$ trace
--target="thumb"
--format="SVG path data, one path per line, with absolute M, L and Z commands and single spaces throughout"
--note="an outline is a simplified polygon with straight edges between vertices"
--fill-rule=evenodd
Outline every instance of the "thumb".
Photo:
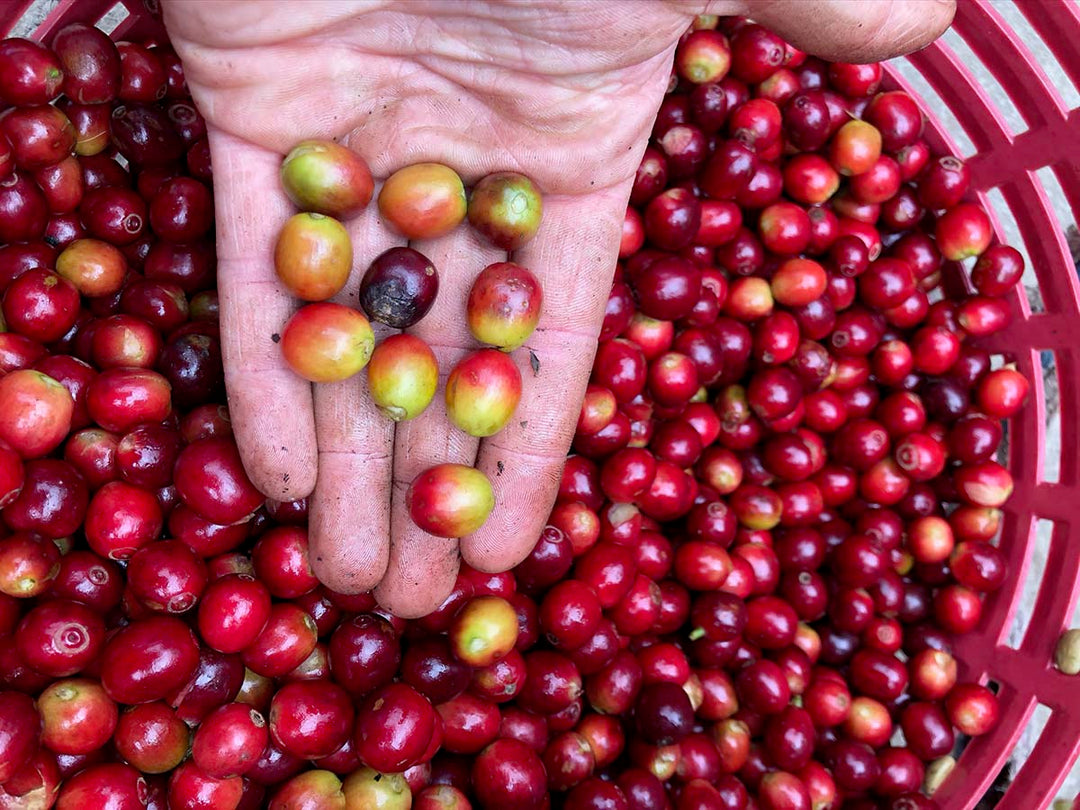
M 951 24 L 955 11 L 955 0 L 750 0 L 743 5 L 745 14 L 773 31 L 799 49 L 826 59 L 857 63 L 878 61 L 920 49 L 939 37 Z M 709 12 L 730 13 L 731 2 L 715 1 L 709 4 Z

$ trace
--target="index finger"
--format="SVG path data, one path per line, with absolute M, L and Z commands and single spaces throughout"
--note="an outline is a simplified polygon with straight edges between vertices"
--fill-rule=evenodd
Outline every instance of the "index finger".
M 272 249 L 281 226 L 294 211 L 279 185 L 278 172 L 282 156 L 248 143 L 218 129 L 211 129 L 210 142 L 214 173 L 222 350 L 230 414 L 242 459 L 253 484 L 268 497 L 284 501 L 306 497 L 314 488 L 316 477 L 316 441 L 310 384 L 289 370 L 278 344 L 283 326 L 297 306 L 275 277 Z
M 815 3 L 804 0 L 760 0 L 746 4 L 745 13 L 795 46 L 813 55 L 836 61 L 862 63 L 879 61 L 920 49 L 941 35 L 951 23 L 955 12 L 955 0 L 924 0 L 920 2 L 905 0 L 819 0 Z M 731 14 L 731 0 L 712 0 L 706 7 L 706 13 Z
M 495 506 L 486 524 L 474 534 L 461 540 L 461 556 L 474 568 L 490 572 L 507 570 L 528 556 L 545 524 L 556 496 L 566 455 L 573 437 L 596 349 L 616 262 L 629 184 L 624 183 L 581 197 L 545 197 L 543 223 L 535 239 L 513 255 L 513 261 L 531 270 L 541 283 L 544 299 L 538 328 L 523 347 L 513 353 L 523 374 L 522 400 L 510 423 L 499 433 L 481 442 L 476 466 L 488 476 L 495 494 Z

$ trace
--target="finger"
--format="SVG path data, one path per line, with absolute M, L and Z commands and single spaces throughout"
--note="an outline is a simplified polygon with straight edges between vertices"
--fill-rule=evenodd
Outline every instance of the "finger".
M 458 568 L 458 540 L 432 537 L 413 524 L 405 504 L 406 491 L 414 478 L 424 470 L 441 463 L 474 464 L 479 440 L 454 427 L 447 416 L 443 391 L 447 375 L 461 358 L 477 346 L 468 330 L 465 317 L 468 292 L 475 275 L 489 263 L 506 259 L 506 254 L 483 242 L 472 228 L 461 226 L 443 238 L 413 242 L 412 246 L 433 261 L 440 274 L 440 288 L 433 307 L 426 317 L 408 331 L 430 344 L 440 364 L 440 387 L 430 407 L 415 419 L 398 424 L 395 437 L 391 521 L 391 548 L 387 573 L 375 592 L 380 603 L 397 615 L 407 618 L 424 615 L 438 606 L 452 590 Z
M 744 4 L 745 13 L 802 50 L 827 59 L 858 63 L 879 61 L 922 48 L 940 36 L 950 25 L 955 12 L 955 0 L 765 0 L 752 0 Z M 730 10 L 730 0 L 709 3 L 709 8 L 724 8 Z
M 278 345 L 281 331 L 296 305 L 274 276 L 273 247 L 283 222 L 294 212 L 280 187 L 278 177 L 281 156 L 247 143 L 219 130 L 211 130 L 210 139 L 214 169 L 218 257 L 218 285 L 221 309 L 223 361 L 230 413 L 242 459 L 253 483 L 267 496 L 282 501 L 308 496 L 316 481 L 316 444 L 310 384 L 288 369 Z
M 325 585 L 341 593 L 357 593 L 372 589 L 384 575 L 389 554 L 390 522 L 390 492 L 394 423 L 378 411 L 371 398 L 365 372 L 347 380 L 314 386 L 315 423 L 318 440 L 318 482 L 311 502 L 310 535 L 313 571 Z M 363 274 L 376 255 L 403 241 L 381 225 L 374 204 L 358 217 L 345 223 L 353 243 L 353 270 L 345 287 L 333 300 L 346 305 L 358 307 L 358 293 Z M 391 332 L 386 326 L 373 324 L 377 342 Z
M 517 413 L 503 431 L 482 441 L 477 465 L 492 481 L 496 501 L 491 517 L 479 531 L 461 541 L 461 556 L 473 567 L 487 571 L 506 571 L 529 554 L 547 520 L 559 486 L 563 464 L 575 430 L 596 347 L 617 259 L 618 245 L 628 192 L 627 183 L 583 198 L 555 197 L 544 199 L 544 221 L 535 239 L 515 254 L 514 261 L 530 269 L 542 283 L 544 302 L 538 330 L 514 356 L 523 372 L 523 394 Z

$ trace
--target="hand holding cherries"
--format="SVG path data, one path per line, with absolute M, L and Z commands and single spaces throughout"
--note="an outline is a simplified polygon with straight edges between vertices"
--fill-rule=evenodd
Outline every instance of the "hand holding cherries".
M 359 296 L 362 311 L 331 300 L 348 282 L 353 256 L 351 237 L 337 218 L 357 215 L 372 199 L 373 181 L 366 163 L 356 152 L 330 141 L 304 140 L 287 155 L 281 167 L 281 182 L 290 200 L 306 210 L 291 217 L 280 231 L 273 256 L 278 279 L 295 296 L 309 303 L 292 316 L 280 334 L 281 350 L 292 371 L 313 383 L 345 381 L 366 367 L 371 397 L 383 415 L 395 421 L 413 419 L 427 408 L 437 391 L 438 367 L 434 352 L 421 338 L 405 333 L 392 335 L 376 346 L 371 320 L 404 331 L 427 315 L 439 291 L 439 273 L 429 258 L 409 247 L 392 247 L 373 259 L 361 281 Z M 460 361 L 449 374 L 445 388 L 447 416 L 458 429 L 478 438 L 500 432 L 515 412 L 523 389 L 519 370 L 506 354 L 523 345 L 538 324 L 542 302 L 541 286 L 529 270 L 509 261 L 487 266 L 472 284 L 465 315 L 473 337 L 496 348 L 476 350 Z M 400 169 L 388 178 L 377 197 L 380 214 L 397 232 L 410 239 L 429 239 L 447 234 L 468 217 L 470 224 L 494 245 L 505 250 L 520 248 L 535 235 L 542 215 L 542 198 L 530 179 L 510 171 L 489 175 L 479 182 L 469 199 L 458 173 L 439 163 L 420 163 Z M 490 481 L 480 472 L 464 465 L 446 464 L 431 468 L 415 479 L 407 495 L 409 513 L 417 526 L 439 537 L 462 537 L 483 525 L 494 504 Z

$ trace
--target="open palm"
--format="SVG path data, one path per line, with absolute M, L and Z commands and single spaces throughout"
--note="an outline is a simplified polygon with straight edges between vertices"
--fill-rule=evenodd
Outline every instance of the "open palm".
M 193 95 L 211 126 L 218 222 L 219 283 L 229 403 L 240 447 L 251 478 L 269 497 L 286 500 L 310 495 L 311 554 L 315 571 L 330 588 L 351 593 L 375 587 L 380 603 L 402 616 L 422 615 L 437 606 L 452 587 L 460 557 L 483 571 L 506 570 L 529 552 L 551 507 L 578 414 L 615 265 L 620 228 L 629 188 L 668 80 L 675 41 L 702 4 L 539 1 L 508 4 L 469 2 L 214 2 L 173 0 L 164 8 L 169 31 L 184 64 Z M 281 224 L 293 212 L 278 183 L 280 157 L 300 139 L 333 137 L 366 157 L 377 180 L 412 162 L 433 161 L 450 165 L 470 184 L 492 171 L 514 170 L 532 177 L 544 193 L 544 218 L 537 237 L 511 257 L 536 273 L 544 288 L 545 307 L 538 330 L 515 354 L 525 384 L 515 419 L 499 434 L 481 442 L 451 427 L 440 397 L 414 421 L 394 424 L 379 414 L 368 397 L 364 375 L 339 383 L 310 386 L 284 366 L 276 337 L 297 304 L 273 276 L 272 247 Z M 442 238 L 409 243 L 432 260 L 442 275 L 440 293 L 430 313 L 410 330 L 433 346 L 444 376 L 475 345 L 464 322 L 465 301 L 472 279 L 486 264 L 507 258 L 464 226 Z M 411 524 L 404 503 L 406 488 L 420 470 L 445 461 L 477 465 L 492 481 L 497 505 L 485 527 L 459 542 L 429 536 Z M 875 55 L 920 44 L 948 24 L 946 5 L 921 26 L 898 24 L 892 3 L 861 4 L 857 38 Z M 373 257 L 404 240 L 387 229 L 372 206 L 347 224 L 354 242 L 355 272 L 337 300 L 355 305 L 360 276 Z M 768 17 L 786 17 L 777 6 L 832 6 L 795 1 L 769 4 Z M 872 41 L 886 21 L 898 31 L 894 38 Z M 709 11 L 739 11 L 746 5 L 732 1 Z

